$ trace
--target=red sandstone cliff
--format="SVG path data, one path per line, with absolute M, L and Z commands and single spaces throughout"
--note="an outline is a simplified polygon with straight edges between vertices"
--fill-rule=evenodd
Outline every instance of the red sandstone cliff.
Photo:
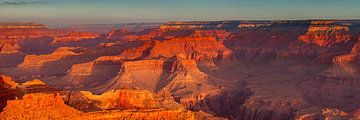
M 58 50 L 51 54 L 28 55 L 23 63 L 17 66 L 28 68 L 28 73 L 40 68 L 42 70 L 30 75 L 36 78 L 43 77 L 47 83 L 68 90 L 90 90 L 96 93 L 107 92 L 102 95 L 94 95 L 89 92 L 64 92 L 65 103 L 77 109 L 96 112 L 85 113 L 81 115 L 102 119 L 106 117 L 141 119 L 147 117 L 170 119 L 181 119 L 193 113 L 180 109 L 175 111 L 162 108 L 178 108 L 178 104 L 173 102 L 172 97 L 186 108 L 195 111 L 203 111 L 217 117 L 225 117 L 231 119 L 268 119 L 323 118 L 351 118 L 358 108 L 359 91 L 358 60 L 359 43 L 352 35 L 357 33 L 352 26 L 342 24 L 337 21 L 276 21 L 270 25 L 250 27 L 242 27 L 238 29 L 224 30 L 222 26 L 228 24 L 218 23 L 214 24 L 216 29 L 190 28 L 193 24 L 175 23 L 163 29 L 154 29 L 137 33 L 132 37 L 126 38 L 130 33 L 123 31 L 113 31 L 108 33 L 106 43 L 102 43 L 95 47 L 65 50 L 64 54 L 57 54 Z M 48 90 L 48 86 L 39 81 L 24 83 L 25 92 L 30 93 Z M 157 95 L 149 95 L 153 93 L 167 93 L 170 99 L 158 100 Z M 139 90 L 111 90 L 124 87 L 131 87 L 150 90 L 150 92 Z M 9 53 L 16 52 L 18 48 L 16 44 L 10 44 L 6 48 Z M 25 39 L 26 35 L 11 33 L 14 39 Z M 108 110 L 112 109 L 130 109 L 146 109 L 145 111 L 121 110 Z M 0 69 L 2 73 L 14 69 L 10 67 Z M 318 108 L 303 115 L 301 112 L 312 108 Z M 18 79 L 27 75 L 15 72 Z M 32 35 L 35 39 L 38 33 L 23 32 Z M 212 22 L 200 23 L 196 25 L 204 25 Z M 329 108 L 338 108 L 338 110 L 326 110 Z M 162 104 L 172 104 L 176 107 L 168 106 Z M 149 106 L 142 103 L 154 103 Z M 20 46 L 20 52 L 24 49 Z M 21 44 L 33 45 L 28 43 Z M 50 70 L 52 74 L 48 74 Z
M 310 44 L 315 44 L 321 46 L 329 46 L 333 45 L 337 43 L 341 43 L 349 41 L 351 37 L 349 32 L 350 32 L 348 27 L 343 25 L 338 25 L 332 21 L 312 21 L 311 25 L 309 27 L 308 31 L 305 35 L 299 36 L 299 40 Z
M 16 98 L 21 96 L 22 94 L 22 93 L 19 88 L 18 84 L 13 81 L 12 78 L 11 78 L 7 76 L 2 76 L 1 74 L 0 79 L 0 92 L 1 90 L 0 97 L 0 111 L 3 111 L 3 109 L 7 104 L 7 100 L 12 100 Z
M 55 37 L 54 38 L 53 42 L 54 44 L 62 42 L 71 42 L 83 40 L 95 39 L 100 37 L 100 34 L 96 33 L 86 32 L 71 32 L 63 36 L 59 36 Z
M 175 119 L 194 120 L 194 113 L 185 110 L 174 101 L 165 97 L 167 96 L 158 95 L 154 95 L 150 92 L 145 90 L 125 89 L 117 90 L 112 90 L 102 94 L 103 95 L 93 95 L 92 93 L 84 91 L 82 92 L 73 91 L 67 92 L 55 91 L 51 93 L 44 94 L 51 91 L 43 89 L 47 85 L 39 80 L 35 80 L 24 83 L 20 86 L 8 77 L 2 75 L 1 80 L 1 98 L 9 98 L 7 99 L 1 99 L 1 109 L 5 107 L 0 114 L 1 119 L 79 119 L 156 119 Z M 22 89 L 28 93 L 21 97 L 20 89 Z M 7 102 L 7 104 L 3 104 L 3 102 Z

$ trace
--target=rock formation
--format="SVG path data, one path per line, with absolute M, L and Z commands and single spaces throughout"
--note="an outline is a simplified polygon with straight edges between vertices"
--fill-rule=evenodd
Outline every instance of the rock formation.
M 23 91 L 25 91 L 25 93 L 56 93 L 60 91 L 61 90 L 58 90 L 48 85 L 40 80 L 36 79 L 33 79 L 35 80 L 24 82 L 26 83 L 22 83 L 21 86 L 20 86 Z
M 343 25 L 339 25 L 334 22 L 336 21 L 312 21 L 311 25 L 309 27 L 308 32 L 304 35 L 300 36 L 299 39 L 300 40 L 307 43 L 314 44 L 321 46 L 328 46 L 333 45 L 337 43 L 341 43 L 349 41 L 351 37 L 349 32 L 350 32 L 348 27 Z
M 61 48 L 56 49 L 53 53 L 45 55 L 28 55 L 24 58 L 24 62 L 19 65 L 18 66 L 19 69 L 27 70 L 32 69 L 30 70 L 38 71 L 44 69 L 43 67 L 46 67 L 45 64 L 50 62 L 57 61 L 68 56 L 72 56 L 79 55 L 79 53 L 76 53 L 74 50 L 77 48 L 63 47 Z
M 4 108 L 4 111 L 0 113 L 0 117 L 2 118 L 9 119 L 60 119 L 77 119 L 81 117 L 81 112 L 64 104 L 62 97 L 56 94 L 55 94 L 33 93 L 35 94 L 28 94 L 24 95 L 22 99 L 19 99 L 8 101 L 8 105 Z
M 7 76 L 2 76 L 1 74 L 0 79 L 0 92 L 1 90 L 0 97 L 0 112 L 4 110 L 3 109 L 7 104 L 7 100 L 12 100 L 16 98 L 21 96 L 22 94 L 22 93 L 19 88 L 18 84 L 13 81 L 12 78 L 11 78 Z
M 221 42 L 218 42 L 214 36 L 205 35 L 200 32 L 194 32 L 193 34 L 185 37 L 179 37 L 162 41 L 163 42 L 155 42 L 155 43 L 154 47 L 150 50 L 149 58 L 159 58 L 163 57 L 167 58 L 179 55 L 183 56 L 189 59 L 194 59 L 197 61 L 202 61 L 206 63 L 218 62 L 222 60 L 230 59 L 232 55 L 232 52 L 225 47 Z
M 20 47 L 18 43 L 16 41 L 12 40 L 3 40 L 5 41 L 0 41 L 0 53 L 3 54 L 9 54 L 20 53 L 21 51 L 20 52 Z
M 118 40 L 138 40 L 139 38 L 139 36 L 134 33 L 129 31 L 125 29 L 121 29 L 117 30 L 113 30 L 108 33 L 107 32 L 106 39 L 109 40 L 115 41 Z
M 0 117 L 6 119 L 80 119 L 140 119 L 176 119 L 193 120 L 195 115 L 192 112 L 180 109 L 173 110 L 163 109 L 137 110 L 138 111 L 126 110 L 103 110 L 85 113 L 81 111 L 75 109 L 64 104 L 63 98 L 58 94 L 31 93 L 33 94 L 28 94 L 24 95 L 22 99 L 13 100 L 9 101 L 3 112 L 0 113 Z
M 100 34 L 88 32 L 71 32 L 63 36 L 54 37 L 53 43 L 56 44 L 56 43 L 67 42 L 71 42 L 84 40 L 88 40 L 95 39 L 100 37 Z
M 144 90 L 122 89 L 119 90 L 111 90 L 100 95 L 94 95 L 90 92 L 71 92 L 67 94 L 65 100 L 69 105 L 81 110 L 85 110 L 90 108 L 95 109 L 93 108 L 104 109 L 143 109 L 141 110 L 159 108 L 161 107 L 159 101 L 157 101 L 151 92 Z M 81 104 L 78 102 L 85 102 L 88 101 L 92 101 L 88 103 L 81 103 Z M 81 107 L 87 104 L 89 104 L 89 106 L 85 107 Z
M 1 86 L 2 96 L 1 107 L 5 107 L 7 100 L 9 104 L 0 115 L 10 119 L 19 113 L 11 112 L 17 110 L 21 115 L 28 111 L 22 107 L 15 108 L 15 104 L 23 105 L 35 110 L 40 110 L 39 114 L 31 112 L 29 118 L 40 115 L 47 116 L 43 110 L 57 109 L 51 112 L 63 112 L 52 117 L 66 117 L 73 116 L 72 119 L 133 119 L 195 119 L 220 119 L 225 118 L 233 120 L 237 119 L 270 120 L 295 119 L 357 119 L 359 115 L 360 84 L 359 67 L 359 52 L 360 48 L 359 31 L 360 22 L 355 20 L 285 20 L 283 21 L 210 21 L 188 22 L 167 22 L 158 27 L 139 31 L 131 29 L 125 29 L 114 27 L 100 33 L 88 32 L 95 29 L 97 25 L 73 28 L 66 30 L 31 27 L 17 28 L 0 28 L 0 73 L 13 76 L 14 80 L 23 83 L 19 85 L 4 78 Z M 92 28 L 86 32 L 86 27 Z M 101 24 L 99 29 L 105 28 Z M 24 98 L 20 97 L 25 94 Z
M 194 113 L 183 109 L 180 105 L 176 105 L 175 101 L 167 98 L 169 96 L 153 95 L 151 92 L 144 90 L 126 89 L 114 90 L 109 91 L 101 95 L 94 95 L 90 92 L 84 91 L 53 91 L 52 93 L 48 90 L 43 89 L 47 85 L 40 80 L 35 80 L 24 83 L 20 86 L 9 77 L 1 76 L 1 110 L 0 117 L 4 119 L 80 119 L 126 119 L 142 119 L 146 118 L 157 119 L 183 119 L 190 120 L 194 119 Z M 27 92 L 23 97 L 20 89 L 21 89 Z M 138 109 L 135 112 L 134 109 Z

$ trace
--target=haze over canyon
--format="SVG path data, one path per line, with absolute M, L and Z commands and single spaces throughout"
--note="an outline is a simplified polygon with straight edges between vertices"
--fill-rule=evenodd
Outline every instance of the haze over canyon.
M 360 120 L 360 20 L 318 20 L 250 20 L 198 21 L 154 23 L 94 24 L 82 24 L 56 28 L 50 28 L 41 23 L 17 22 L 0 22 L 0 119 L 103 119 L 196 120 L 221 120 L 225 119 L 234 120 Z

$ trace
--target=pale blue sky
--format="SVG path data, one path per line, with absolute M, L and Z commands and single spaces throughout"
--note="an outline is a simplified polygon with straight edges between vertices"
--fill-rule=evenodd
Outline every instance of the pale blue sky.
M 360 0 L 0 0 L 0 21 L 21 21 L 40 22 L 52 25 L 102 23 L 147 22 L 179 21 L 202 20 L 263 20 L 286 19 L 360 19 Z

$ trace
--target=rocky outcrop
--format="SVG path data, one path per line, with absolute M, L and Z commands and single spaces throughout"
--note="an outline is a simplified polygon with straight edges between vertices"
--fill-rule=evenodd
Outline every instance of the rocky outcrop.
M 83 91 L 81 92 L 70 92 L 65 96 L 65 100 L 67 104 L 76 108 L 80 110 L 99 109 L 141 109 L 141 110 L 158 108 L 162 107 L 157 99 L 156 100 L 152 93 L 146 90 L 124 89 L 120 89 L 118 90 L 111 90 L 100 95 L 94 95 L 90 92 Z
M 171 91 L 171 94 L 178 97 L 184 97 L 190 95 L 188 91 L 192 91 L 192 94 L 201 94 L 197 91 L 211 91 L 217 89 L 207 80 L 215 79 L 207 75 L 199 70 L 195 61 L 193 60 L 180 59 L 178 60 L 147 60 L 131 61 L 123 62 L 119 71 L 116 76 L 104 84 L 93 90 L 98 92 L 105 91 L 112 89 L 124 87 L 136 87 L 153 91 Z
M 3 109 L 7 104 L 7 100 L 12 100 L 16 98 L 21 96 L 22 94 L 21 90 L 19 89 L 19 85 L 13 81 L 11 77 L 1 75 L 0 78 L 0 92 L 1 90 L 0 97 L 0 112 L 4 110 Z
M 163 57 L 168 58 L 178 55 L 184 56 L 189 59 L 194 59 L 198 61 L 202 61 L 210 64 L 214 62 L 218 62 L 222 60 L 230 59 L 232 55 L 232 52 L 225 47 L 221 42 L 218 42 L 214 36 L 204 36 L 200 32 L 196 32 L 191 35 L 184 37 L 179 37 L 162 41 L 163 42 L 155 42 L 155 43 L 154 47 L 150 50 L 149 58 L 159 58 Z
M 23 40 L 36 39 L 46 37 L 53 37 L 66 35 L 68 32 L 68 31 L 53 29 L 0 29 L 1 33 L 0 34 L 0 40 Z
M 0 53 L 3 54 L 11 54 L 20 53 L 21 51 L 20 52 L 20 47 L 18 43 L 16 41 L 12 40 L 3 40 L 5 41 L 0 41 Z
M 228 38 L 229 36 L 230 38 L 231 33 L 226 31 L 227 30 L 196 30 L 194 31 L 193 32 L 194 36 L 208 36 L 215 37 L 217 41 L 222 41 Z
M 128 41 L 134 40 L 138 40 L 139 38 L 139 36 L 134 33 L 129 31 L 125 29 L 119 29 L 117 30 L 113 30 L 107 33 L 106 36 L 106 40 L 110 40 L 114 41 L 121 40 L 130 40 Z
M 360 47 L 360 38 L 352 47 L 351 52 L 349 54 L 339 55 L 341 56 L 336 56 L 333 61 L 334 64 L 332 69 L 335 70 L 340 70 L 344 72 L 341 72 L 346 74 L 346 73 L 351 76 L 356 76 L 358 75 L 360 70 L 359 67 L 360 54 L 359 55 Z
M 61 90 L 58 90 L 48 85 L 40 80 L 36 79 L 33 80 L 29 81 L 28 81 L 24 83 L 21 84 L 20 88 L 26 93 L 56 93 L 60 91 Z
M 0 117 L 6 119 L 61 119 L 76 119 L 81 117 L 82 112 L 70 107 L 65 104 L 62 97 L 56 94 L 32 93 L 34 94 L 28 94 L 24 95 L 22 99 L 19 99 L 8 101 L 8 105 L 4 108 L 4 111 L 0 113 Z
M 85 40 L 89 40 L 99 38 L 101 35 L 97 33 L 85 32 L 71 32 L 63 36 L 60 36 L 54 37 L 53 42 L 53 44 L 64 42 L 71 42 Z
M 31 23 L 22 23 L 18 22 L 10 23 L 6 23 L 2 22 L 4 23 L 0 23 L 0 49 L 1 53 L 28 53 L 32 54 L 47 53 L 51 48 L 50 42 L 51 43 L 53 37 L 63 36 L 67 34 L 69 31 L 64 30 L 60 29 L 50 29 L 45 26 L 41 24 Z
M 168 109 L 165 107 L 161 107 L 158 101 L 160 100 L 155 98 L 151 92 L 144 90 L 139 90 L 123 89 L 121 90 L 115 90 L 107 92 L 101 95 L 94 95 L 89 92 L 78 92 L 60 93 L 64 95 L 57 93 L 52 94 L 36 93 L 26 94 L 21 99 L 9 100 L 4 110 L 0 113 L 0 117 L 4 119 L 75 119 L 146 119 L 175 119 L 194 120 L 194 113 L 190 111 L 185 110 L 180 107 Z M 38 80 L 31 83 L 32 84 L 40 83 Z
M 77 48 L 65 47 L 61 47 L 63 48 L 59 48 L 52 53 L 51 54 L 43 55 L 29 55 L 25 56 L 24 61 L 24 62 L 19 65 L 18 66 L 19 69 L 35 70 L 41 70 L 44 66 L 45 68 L 45 64 L 49 62 L 57 61 L 68 56 L 72 56 L 79 55 L 79 53 L 76 53 L 74 50 Z
M 305 35 L 299 36 L 299 40 L 305 42 L 305 43 L 314 44 L 321 46 L 330 46 L 334 45 L 338 43 L 343 43 L 349 41 L 351 38 L 350 32 L 348 26 L 340 25 L 336 24 L 335 21 L 312 21 L 311 25 L 309 27 L 308 31 Z
M 169 39 L 177 37 L 186 36 L 190 34 L 192 30 L 186 29 L 182 30 L 184 29 L 167 30 L 159 29 L 152 29 L 150 30 L 145 30 L 139 33 L 139 40 L 160 40 Z

